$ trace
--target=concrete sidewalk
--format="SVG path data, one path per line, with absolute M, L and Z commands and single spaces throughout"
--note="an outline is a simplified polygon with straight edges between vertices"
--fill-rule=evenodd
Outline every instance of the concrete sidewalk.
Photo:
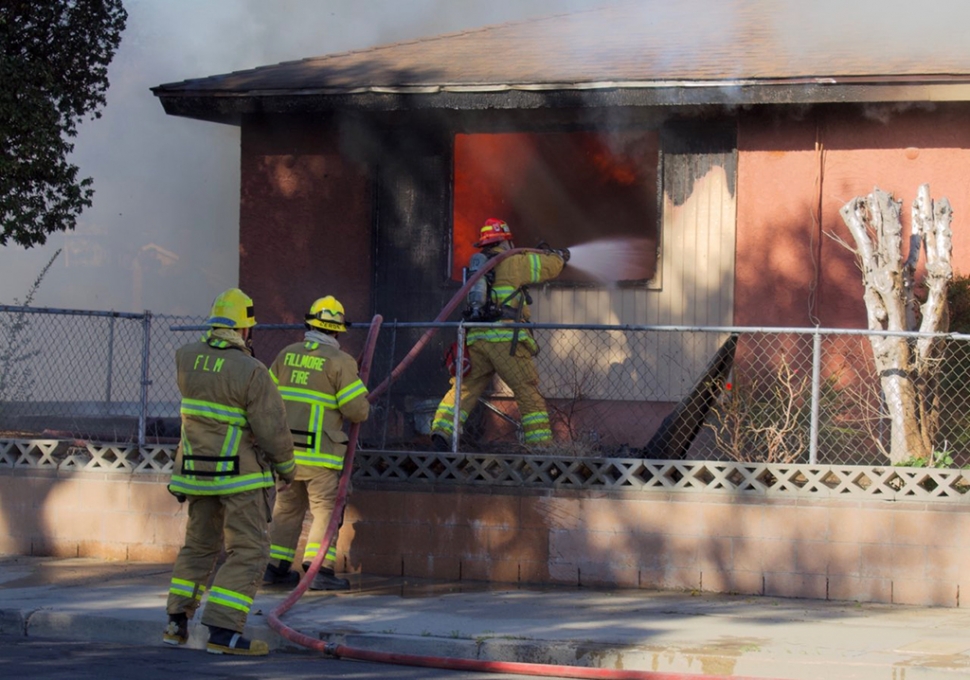
M 282 618 L 285 624 L 309 636 L 364 649 L 429 656 L 545 663 L 728 676 L 734 675 L 795 680 L 846 679 L 914 680 L 965 677 L 970 673 L 970 613 L 965 610 L 665 592 L 501 587 L 465 582 L 437 582 L 351 575 L 352 591 L 338 594 L 309 592 Z M 160 643 L 171 565 L 63 559 L 0 556 L 0 634 L 155 645 Z M 248 636 L 267 640 L 276 650 L 302 650 L 270 629 L 266 618 L 287 596 L 287 589 L 264 589 L 257 595 L 247 629 Z M 207 634 L 195 619 L 190 630 L 190 647 L 202 649 Z

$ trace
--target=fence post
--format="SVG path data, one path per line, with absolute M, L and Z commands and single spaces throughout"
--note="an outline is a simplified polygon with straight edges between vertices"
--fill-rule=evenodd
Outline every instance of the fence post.
M 113 364 L 113 349 L 115 337 L 115 325 L 116 317 L 112 315 L 109 321 L 108 357 L 108 363 L 106 381 L 105 402 L 110 403 L 112 399 Z
M 820 376 L 821 354 L 821 335 L 816 328 L 813 338 L 812 379 L 812 395 L 810 425 L 810 456 L 809 463 L 815 465 L 818 461 L 818 446 L 820 398 Z
M 149 376 L 150 350 L 151 324 L 152 313 L 146 309 L 143 319 L 143 341 L 141 375 L 141 385 L 138 436 L 139 447 L 145 446 L 147 417 L 148 393 L 148 389 L 151 384 Z
M 455 366 L 455 383 L 454 388 L 453 413 L 452 453 L 457 453 L 460 434 L 461 398 L 461 386 L 463 369 L 465 338 L 465 330 L 463 322 L 459 322 L 457 330 L 457 340 Z

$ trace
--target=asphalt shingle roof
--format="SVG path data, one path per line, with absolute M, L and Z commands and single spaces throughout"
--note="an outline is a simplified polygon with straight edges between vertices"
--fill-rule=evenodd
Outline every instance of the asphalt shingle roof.
M 389 91 L 434 92 L 444 89 L 459 92 L 489 92 L 506 87 L 544 89 L 585 89 L 673 84 L 701 86 L 731 83 L 838 79 L 842 81 L 877 81 L 950 80 L 970 75 L 970 49 L 965 45 L 970 23 L 970 2 L 939 0 L 908 1 L 884 0 L 640 0 L 592 10 L 532 19 L 350 52 L 322 56 L 162 85 L 154 89 L 157 95 L 180 92 L 192 95 L 305 93 L 342 94 Z

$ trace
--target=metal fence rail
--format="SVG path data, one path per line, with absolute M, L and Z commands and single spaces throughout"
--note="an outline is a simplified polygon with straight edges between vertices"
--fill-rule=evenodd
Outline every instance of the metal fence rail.
M 659 327 L 537 324 L 520 329 L 534 336 L 541 350 L 534 360 L 554 433 L 554 445 L 538 452 L 523 445 L 515 397 L 501 380 L 494 379 L 453 443 L 455 454 L 536 454 L 578 458 L 733 461 L 741 463 L 887 465 L 895 425 L 889 403 L 900 398 L 889 372 L 875 369 L 872 340 L 894 338 L 913 346 L 931 338 L 939 344 L 930 385 L 911 365 L 895 368 L 925 395 L 915 414 L 936 466 L 961 467 L 970 463 L 970 337 L 836 329 Z M 178 395 L 173 360 L 175 348 L 197 338 L 204 318 L 0 306 L 0 439 L 65 438 L 103 442 L 171 443 L 178 435 Z M 475 324 L 389 323 L 382 328 L 371 374 L 371 387 L 383 381 L 429 328 L 438 331 L 423 352 L 372 405 L 372 416 L 361 430 L 361 451 L 428 451 L 433 415 L 451 380 L 443 359 L 447 348 Z M 283 346 L 302 339 L 301 325 L 261 325 L 257 327 L 256 355 L 268 365 Z M 363 323 L 340 338 L 352 355 L 363 339 Z

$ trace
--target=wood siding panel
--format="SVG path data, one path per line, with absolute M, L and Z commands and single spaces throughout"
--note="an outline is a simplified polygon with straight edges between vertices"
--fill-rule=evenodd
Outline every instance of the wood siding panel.
M 665 158 L 665 191 L 663 205 L 661 264 L 662 287 L 584 288 L 545 286 L 533 292 L 533 320 L 540 323 L 718 326 L 733 325 L 736 199 L 733 184 L 736 153 L 732 152 L 707 154 L 674 154 Z M 681 333 L 609 333 L 585 331 L 544 331 L 538 335 L 544 351 L 539 357 L 542 392 L 551 398 L 566 397 L 575 386 L 568 381 L 593 370 L 609 374 L 611 368 L 628 361 L 639 368 L 637 375 L 621 386 L 600 382 L 584 394 L 591 398 L 678 401 L 689 391 L 725 337 L 720 334 Z M 686 197 L 678 204 L 674 197 Z

